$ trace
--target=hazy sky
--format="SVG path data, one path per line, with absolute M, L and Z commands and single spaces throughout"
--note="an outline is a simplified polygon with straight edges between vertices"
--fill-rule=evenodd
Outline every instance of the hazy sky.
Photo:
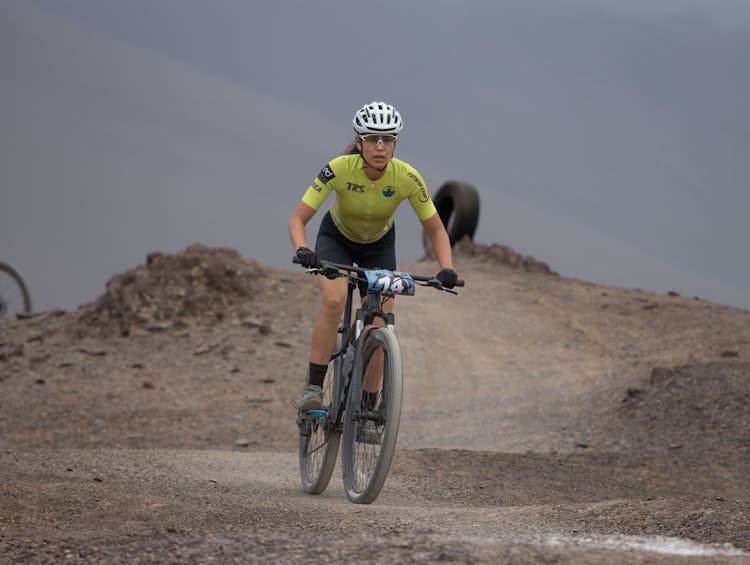
M 445 180 L 458 179 L 475 184 L 483 200 L 477 242 L 505 244 L 546 262 L 564 276 L 661 292 L 672 290 L 750 309 L 750 228 L 745 218 L 750 208 L 750 3 L 743 0 L 551 0 L 543 1 L 419 0 L 358 3 L 344 0 L 252 2 L 221 0 L 2 0 L 0 7 L 0 258 L 15 265 L 29 281 L 36 308 L 73 308 L 98 296 L 111 276 L 142 263 L 150 251 L 176 252 L 193 242 L 230 247 L 265 264 L 292 268 L 286 225 L 290 212 L 318 170 L 350 142 L 350 118 L 359 106 L 374 99 L 390 101 L 400 109 L 407 125 L 396 154 L 421 170 L 433 193 Z M 406 204 L 397 215 L 399 260 L 412 261 L 422 255 L 420 225 Z M 320 213 L 307 233 L 312 242 Z

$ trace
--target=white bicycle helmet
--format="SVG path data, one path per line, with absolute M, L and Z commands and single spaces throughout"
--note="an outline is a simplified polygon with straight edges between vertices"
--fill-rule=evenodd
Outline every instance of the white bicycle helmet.
M 360 109 L 354 114 L 353 123 L 355 132 L 359 135 L 385 133 L 397 135 L 403 130 L 403 122 L 399 113 L 394 107 L 384 102 L 373 101 Z

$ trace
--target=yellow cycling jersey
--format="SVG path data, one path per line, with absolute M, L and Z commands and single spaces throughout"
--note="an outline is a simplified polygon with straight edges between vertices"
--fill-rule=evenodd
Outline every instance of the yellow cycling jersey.
M 362 169 L 363 161 L 359 154 L 339 156 L 329 162 L 321 171 L 304 194 L 302 201 L 317 211 L 332 191 L 336 191 L 336 199 L 330 209 L 331 216 L 336 226 L 346 238 L 359 243 L 371 243 L 380 239 L 393 226 L 393 215 L 399 204 L 407 198 L 420 220 L 426 220 L 437 212 L 425 184 L 419 173 L 407 163 L 396 158 L 391 159 L 382 177 L 372 182 Z

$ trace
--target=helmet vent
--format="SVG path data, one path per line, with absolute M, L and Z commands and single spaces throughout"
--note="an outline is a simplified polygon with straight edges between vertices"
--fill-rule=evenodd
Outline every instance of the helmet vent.
M 373 133 L 390 133 L 397 136 L 403 129 L 403 122 L 399 113 L 394 107 L 384 102 L 375 101 L 362 107 L 355 115 L 353 121 L 354 128 L 358 135 Z

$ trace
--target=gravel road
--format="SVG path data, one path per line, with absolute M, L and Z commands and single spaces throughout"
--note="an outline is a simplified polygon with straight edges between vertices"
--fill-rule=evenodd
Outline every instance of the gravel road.
M 346 562 L 573 563 L 750 563 L 750 313 L 693 298 L 608 287 L 570 279 L 497 255 L 495 248 L 477 245 L 457 251 L 457 268 L 468 284 L 457 297 L 420 288 L 415 298 L 398 298 L 397 329 L 405 359 L 405 399 L 398 447 L 388 480 L 375 504 L 363 506 L 347 502 L 338 469 L 324 495 L 306 496 L 299 487 L 294 416 L 290 403 L 302 384 L 316 282 L 303 272 L 275 270 L 226 250 L 195 245 L 176 255 L 151 254 L 144 264 L 114 277 L 101 296 L 73 312 L 51 311 L 0 325 L 0 563 Z M 427 261 L 401 267 L 422 274 L 433 273 L 435 264 Z

